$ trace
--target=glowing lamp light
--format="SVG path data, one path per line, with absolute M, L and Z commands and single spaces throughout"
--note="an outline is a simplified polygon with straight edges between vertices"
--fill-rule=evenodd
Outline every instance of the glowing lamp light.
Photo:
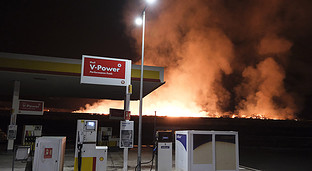
M 145 1 L 149 4 L 152 4 L 156 2 L 156 0 L 147 0 Z
M 141 17 L 137 17 L 135 20 L 135 23 L 138 25 L 142 25 L 143 21 Z

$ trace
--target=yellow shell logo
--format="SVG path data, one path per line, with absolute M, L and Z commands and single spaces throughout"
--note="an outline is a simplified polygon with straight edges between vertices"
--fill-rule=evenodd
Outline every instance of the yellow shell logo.
M 105 159 L 102 157 L 100 157 L 99 160 L 102 161 Z

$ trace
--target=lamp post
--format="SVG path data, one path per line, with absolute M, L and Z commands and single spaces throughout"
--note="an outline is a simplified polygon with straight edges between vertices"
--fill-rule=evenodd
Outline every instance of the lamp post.
M 142 21 L 141 19 L 142 29 L 142 47 L 141 64 L 141 68 L 140 85 L 140 95 L 139 112 L 139 124 L 138 141 L 138 154 L 137 165 L 138 171 L 141 171 L 141 158 L 142 136 L 142 117 L 143 99 L 143 82 L 144 64 L 144 45 L 145 27 L 145 9 L 147 8 L 144 8 L 142 15 Z M 140 20 L 138 18 L 136 21 L 137 24 L 140 24 Z
M 147 7 L 146 5 L 142 13 L 142 18 L 137 18 L 136 20 L 136 24 L 141 25 L 142 25 L 142 48 L 141 63 L 141 67 L 140 86 L 140 94 L 139 113 L 139 124 L 138 141 L 138 153 L 137 166 L 137 170 L 140 171 L 141 171 L 141 156 L 142 138 L 142 117 L 143 99 L 143 83 L 144 59 L 144 51 L 145 25 L 145 11 Z M 154 3 L 157 0 L 146 0 L 147 3 L 150 4 Z

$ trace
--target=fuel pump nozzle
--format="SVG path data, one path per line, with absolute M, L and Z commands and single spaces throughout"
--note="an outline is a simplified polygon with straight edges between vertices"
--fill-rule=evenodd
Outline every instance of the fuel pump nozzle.
M 82 151 L 83 143 L 80 139 L 80 133 L 78 130 L 78 140 L 77 144 L 78 154 L 78 171 L 81 171 L 82 160 L 81 155 Z

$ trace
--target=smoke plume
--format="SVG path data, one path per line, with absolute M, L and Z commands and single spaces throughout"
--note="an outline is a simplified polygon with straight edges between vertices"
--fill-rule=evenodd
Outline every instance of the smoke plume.
M 291 54 L 293 45 L 292 39 L 296 34 L 295 30 L 302 26 L 302 22 L 307 10 L 305 3 L 291 1 L 275 0 L 268 1 L 256 0 L 228 1 L 224 0 L 172 0 L 168 1 L 159 1 L 156 8 L 148 7 L 146 13 L 145 58 L 145 65 L 164 66 L 166 84 L 144 98 L 144 114 L 153 114 L 153 111 L 158 111 L 158 115 L 195 116 L 208 116 L 217 117 L 227 115 L 246 117 L 254 117 L 284 119 L 293 119 L 299 108 L 295 101 L 295 93 L 290 91 L 285 85 L 287 74 L 286 69 L 289 65 L 289 58 Z M 141 11 L 140 6 L 131 1 L 125 8 L 124 20 L 128 28 L 129 36 L 133 38 L 136 43 L 137 54 L 141 53 L 141 29 L 134 27 L 132 22 L 135 15 Z M 300 11 L 299 6 L 306 10 Z
M 238 102 L 237 111 L 240 115 L 249 116 L 257 116 L 269 118 L 284 119 L 282 118 L 293 119 L 294 117 L 294 113 L 296 112 L 297 108 L 294 102 L 292 95 L 286 91 L 284 84 L 285 72 L 282 66 L 275 61 L 271 56 L 261 61 L 255 67 L 249 66 L 242 72 L 243 81 L 240 85 L 235 88 L 237 97 L 242 99 Z M 277 36 L 273 35 L 267 35 L 261 40 L 257 49 L 259 54 L 264 56 L 271 55 L 280 55 L 285 58 L 285 53 L 289 52 L 292 43 L 282 38 L 278 38 Z
M 284 84 L 285 74 L 284 68 L 287 64 L 287 58 L 292 46 L 291 41 L 279 36 L 285 24 L 285 20 L 280 14 L 286 6 L 282 1 L 243 1 L 239 2 L 223 1 L 208 1 L 198 0 L 193 1 L 181 0 L 177 1 L 166 1 L 159 4 L 160 9 L 147 14 L 145 54 L 146 65 L 166 66 L 166 85 L 146 99 L 162 105 L 158 107 L 169 105 L 174 108 L 181 106 L 203 113 L 207 116 L 218 116 L 223 113 L 234 113 L 244 116 L 260 115 L 269 118 L 292 118 L 297 109 L 292 96 L 285 88 Z M 131 34 L 137 41 L 138 50 L 140 50 L 141 40 L 141 30 L 131 28 Z M 232 86 L 226 86 L 224 80 L 230 79 L 234 72 L 240 77 L 239 81 L 232 80 Z M 234 98 L 235 110 L 229 111 L 231 102 Z M 134 11 L 127 11 L 126 14 L 132 13 Z

